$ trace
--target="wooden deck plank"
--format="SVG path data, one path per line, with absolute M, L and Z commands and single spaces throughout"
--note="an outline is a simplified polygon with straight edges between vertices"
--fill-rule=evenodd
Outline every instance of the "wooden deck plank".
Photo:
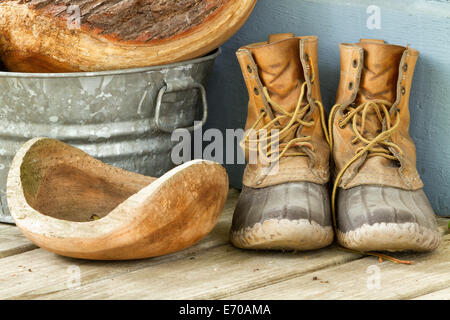
M 2 224 L 0 222 L 0 259 L 3 258 L 38 248 L 33 244 L 26 238 L 23 235 L 18 228 L 14 225 Z
M 450 287 L 449 287 L 442 290 L 437 291 L 429 293 L 429 294 L 419 296 L 414 298 L 413 300 L 450 300 Z
M 228 243 L 228 234 L 235 203 L 239 194 L 237 190 L 231 189 L 228 196 L 228 200 L 217 224 L 211 233 L 194 246 L 180 252 L 160 257 L 150 259 L 130 261 L 110 261 L 106 262 L 82 260 L 63 257 L 46 251 L 42 249 L 38 249 L 28 252 L 11 256 L 0 260 L 0 299 L 32 299 L 44 294 L 68 289 L 67 282 L 71 276 L 70 272 L 74 267 L 78 267 L 81 273 L 81 280 L 83 285 L 100 280 L 114 277 L 149 266 L 165 263 L 183 258 L 189 259 L 204 250 Z
M 15 225 L 4 224 L 0 223 L 0 259 L 32 250 L 38 247 L 35 245 L 26 238 Z M 216 232 L 223 229 L 230 220 L 231 219 L 235 204 L 239 195 L 239 191 L 235 189 L 230 189 L 228 196 L 227 201 L 220 219 L 216 228 Z M 224 243 L 224 237 L 220 237 L 218 244 Z M 212 239 L 211 235 L 208 239 Z
M 238 293 L 288 279 L 327 267 L 342 264 L 360 258 L 360 255 L 348 253 L 334 248 L 301 253 L 291 253 L 256 251 L 247 251 L 235 248 L 230 245 L 225 245 L 200 252 L 195 259 L 182 259 L 168 263 L 151 266 L 116 277 L 89 284 L 74 290 L 66 290 L 51 294 L 38 296 L 42 299 L 183 299 L 216 299 L 221 298 L 231 293 Z
M 228 232 L 235 204 L 239 193 L 232 188 L 223 213 L 214 231 L 195 246 L 178 253 L 146 260 L 113 262 L 90 261 L 66 258 L 38 249 L 23 253 L 17 252 L 0 260 L 0 299 L 213 299 L 225 298 L 238 299 L 319 299 L 368 298 L 372 299 L 395 298 L 413 298 L 446 297 L 450 283 L 450 276 L 447 271 L 450 264 L 450 240 L 447 225 L 448 219 L 439 218 L 440 229 L 445 234 L 442 245 L 436 252 L 429 254 L 401 255 L 417 261 L 413 266 L 396 265 L 389 262 L 379 263 L 373 257 L 366 258 L 339 250 L 334 247 L 303 253 L 259 252 L 236 249 L 228 243 Z M 367 289 L 367 280 L 371 275 L 366 272 L 369 266 L 380 268 L 381 289 Z M 70 289 L 67 282 L 74 276 L 69 272 L 79 267 L 81 278 L 81 286 Z M 3 235 L 3 230 L 14 230 L 17 238 L 27 241 L 15 227 L 0 225 L 0 239 Z M 16 246 L 21 241 L 12 241 Z
M 439 224 L 443 235 L 442 244 L 435 252 L 423 254 L 400 254 L 401 258 L 414 260 L 414 265 L 400 265 L 389 262 L 378 263 L 373 257 L 368 257 L 339 266 L 330 268 L 261 288 L 236 295 L 231 294 L 226 296 L 227 299 L 358 299 L 411 299 L 418 296 L 424 295 L 450 287 L 450 234 L 447 228 L 448 219 L 439 218 Z M 375 282 L 379 274 L 379 288 Z
M 109 262 L 83 260 L 68 258 L 57 255 L 41 249 L 37 249 L 22 254 L 16 255 L 0 260 L 0 284 L 8 284 L 3 286 L 0 285 L 0 299 L 32 299 L 51 292 L 55 292 L 68 289 L 67 283 L 71 276 L 71 271 L 78 267 L 80 271 L 82 285 L 101 280 L 116 277 L 126 273 L 144 268 L 150 265 L 155 265 L 167 263 L 177 259 L 194 257 L 201 251 L 219 245 L 219 241 L 226 241 L 226 234 L 219 224 L 220 232 L 214 232 L 209 236 L 196 245 L 180 252 L 152 259 L 123 261 L 107 261 Z

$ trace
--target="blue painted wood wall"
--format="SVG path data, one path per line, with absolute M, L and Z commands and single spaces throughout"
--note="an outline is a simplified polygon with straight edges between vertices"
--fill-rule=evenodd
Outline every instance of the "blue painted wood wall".
M 412 116 L 411 123 L 411 134 L 416 143 L 418 168 L 425 185 L 425 190 L 436 212 L 441 215 L 450 215 L 450 1 L 410 0 L 374 0 L 370 1 L 318 0 L 259 0 L 250 18 L 240 31 L 222 47 L 224 53 L 217 59 L 212 77 L 209 83 L 208 96 L 211 113 L 206 127 L 223 129 L 230 128 L 243 128 L 246 119 L 247 94 L 234 52 L 242 45 L 265 40 L 269 33 L 293 32 L 297 35 L 317 35 L 319 39 L 319 61 L 321 88 L 324 105 L 329 109 L 333 104 L 339 77 L 339 60 L 338 43 L 343 42 L 356 42 L 361 38 L 375 38 L 384 39 L 389 43 L 403 45 L 408 44 L 421 52 L 415 73 L 410 103 Z M 232 186 L 240 187 L 244 165 L 226 165 Z M 368 29 L 367 22 L 370 15 L 367 10 L 370 5 L 378 6 L 380 10 L 380 29 Z

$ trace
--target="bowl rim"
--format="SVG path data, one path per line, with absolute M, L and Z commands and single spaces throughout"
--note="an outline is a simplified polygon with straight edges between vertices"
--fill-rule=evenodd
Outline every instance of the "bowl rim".
M 109 76 L 147 72 L 156 71 L 164 69 L 168 69 L 189 64 L 196 64 L 204 62 L 211 60 L 214 60 L 217 56 L 221 54 L 222 50 L 220 47 L 218 47 L 204 56 L 188 60 L 173 63 L 169 64 L 146 67 L 112 70 L 88 72 L 78 72 L 56 73 L 30 73 L 16 72 L 0 71 L 0 78 L 73 78 L 86 77 Z

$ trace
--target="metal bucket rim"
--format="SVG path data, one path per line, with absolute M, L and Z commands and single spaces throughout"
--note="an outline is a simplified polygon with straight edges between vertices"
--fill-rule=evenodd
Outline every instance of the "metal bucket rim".
M 65 78 L 86 77 L 107 76 L 138 73 L 145 72 L 155 71 L 172 68 L 189 64 L 196 64 L 215 59 L 222 51 L 220 47 L 215 49 L 206 55 L 205 56 L 189 60 L 177 62 L 175 63 L 162 65 L 146 67 L 124 69 L 104 71 L 90 72 L 79 72 L 57 73 L 26 73 L 16 72 L 0 71 L 0 77 L 6 78 L 4 77 L 29 78 Z

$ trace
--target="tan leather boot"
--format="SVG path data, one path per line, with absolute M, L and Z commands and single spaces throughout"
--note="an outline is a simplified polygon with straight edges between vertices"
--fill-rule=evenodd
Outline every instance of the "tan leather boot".
M 437 229 L 434 212 L 422 189 L 423 185 L 416 169 L 416 155 L 415 146 L 409 134 L 410 113 L 408 104 L 414 70 L 419 53 L 411 48 L 386 44 L 381 40 L 362 39 L 358 44 L 340 44 L 341 64 L 340 84 L 337 94 L 337 103 L 330 114 L 329 125 L 331 129 L 332 149 L 336 170 L 335 183 L 332 196 L 332 209 L 334 218 L 335 198 L 337 193 L 337 216 L 334 220 L 338 230 L 337 234 L 340 244 L 349 248 L 362 251 L 380 250 L 395 251 L 413 250 L 418 251 L 427 251 L 435 249 L 439 245 L 440 235 Z
M 247 134 L 242 144 L 248 161 L 252 151 L 269 155 L 278 154 L 267 161 L 263 157 L 247 164 L 243 179 L 243 189 L 235 210 L 230 235 L 232 243 L 237 247 L 259 249 L 286 249 L 305 250 L 323 247 L 331 243 L 333 239 L 328 191 L 326 185 L 329 179 L 329 150 L 328 139 L 320 93 L 316 37 L 295 37 L 291 34 L 270 35 L 268 42 L 252 44 L 238 50 L 237 55 L 249 94 L 248 112 L 246 129 L 254 129 L 257 133 L 256 138 Z M 270 137 L 279 140 L 277 147 L 268 143 Z M 280 131 L 270 134 L 272 129 Z M 265 137 L 265 129 L 268 133 Z

